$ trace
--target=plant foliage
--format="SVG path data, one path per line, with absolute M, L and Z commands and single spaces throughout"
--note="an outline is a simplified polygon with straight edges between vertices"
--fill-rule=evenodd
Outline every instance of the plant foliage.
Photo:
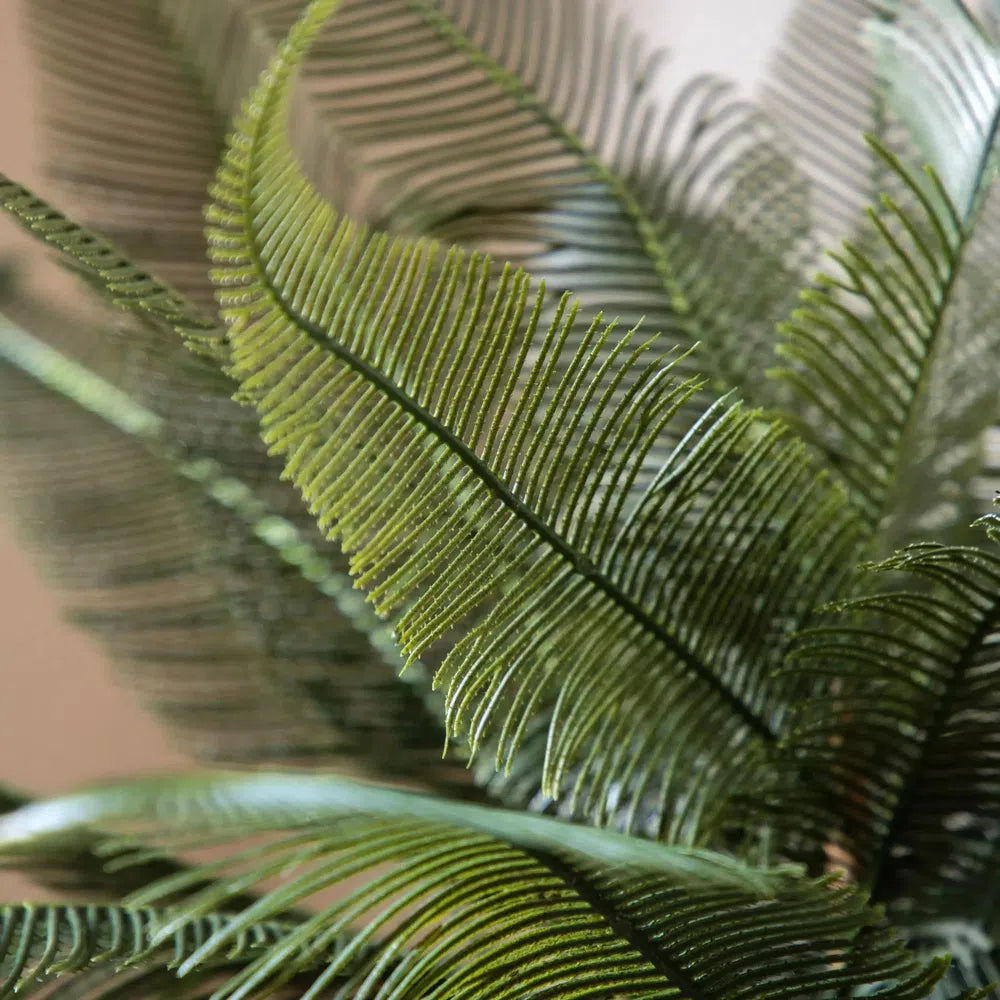
M 0 445 L 11 504 L 77 623 L 102 639 L 121 677 L 195 758 L 244 769 L 127 781 L 42 802 L 0 790 L 0 861 L 67 899 L 0 908 L 0 996 L 203 998 L 581 998 L 989 997 L 996 978 L 1000 835 L 996 648 L 1000 610 L 1000 521 L 986 511 L 998 417 L 995 176 L 1000 76 L 995 20 L 956 0 L 803 1 L 793 12 L 759 108 L 716 79 L 694 80 L 661 109 L 655 95 L 659 59 L 611 9 L 594 0 L 232 0 L 36 0 L 26 16 L 41 73 L 49 170 L 68 212 L 0 177 L 0 207 L 82 280 L 78 310 L 37 300 L 5 276 L 0 303 Z

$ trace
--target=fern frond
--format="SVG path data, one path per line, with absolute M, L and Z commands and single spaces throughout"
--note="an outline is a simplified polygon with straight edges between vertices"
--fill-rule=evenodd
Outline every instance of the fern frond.
M 21 396 L 7 395 L 0 410 L 24 457 L 22 491 L 43 495 L 23 505 L 28 519 L 51 515 L 38 541 L 52 545 L 53 534 L 82 551 L 54 546 L 54 569 L 91 611 L 85 623 L 114 645 L 132 679 L 212 760 L 266 759 L 342 754 L 348 730 L 357 753 L 374 765 L 382 737 L 413 754 L 390 752 L 382 759 L 392 774 L 429 765 L 425 778 L 459 773 L 436 762 L 444 738 L 426 674 L 411 668 L 405 687 L 391 680 L 401 662 L 385 626 L 356 598 L 341 550 L 324 542 L 294 491 L 279 482 L 279 466 L 264 455 L 253 414 L 231 401 L 237 385 L 217 370 L 229 355 L 223 330 L 170 287 L 151 276 L 105 239 L 75 224 L 28 190 L 0 176 L 0 205 L 32 234 L 45 240 L 97 293 L 133 315 L 138 323 L 85 330 L 67 317 L 14 302 L 27 324 L 79 360 L 78 367 L 11 329 L 7 331 L 8 362 L 27 371 L 36 384 L 19 381 Z M 138 492 L 161 517 L 152 532 L 121 509 L 134 510 Z M 183 633 L 199 614 L 205 656 L 199 662 Z M 92 474 L 96 463 L 108 470 L 95 502 Z M 72 403 L 95 412 L 81 423 Z M 96 548 L 99 561 L 82 560 L 80 552 Z M 45 425 L 54 434 L 50 442 L 37 433 Z M 61 447 L 62 464 L 45 448 Z M 15 414 L 17 399 L 28 411 Z M 185 343 L 207 358 L 192 356 Z
M 222 150 L 225 121 L 207 103 L 190 73 L 164 41 L 165 32 L 151 0 L 122 3 L 117 0 L 38 0 L 24 6 L 25 23 L 40 75 L 44 165 L 64 204 L 89 225 L 110 236 L 132 259 L 155 272 L 211 314 L 215 308 L 204 262 L 205 245 L 201 212 L 205 194 Z
M 222 364 L 227 354 L 223 332 L 214 316 L 198 308 L 169 285 L 152 275 L 109 241 L 69 219 L 31 191 L 0 172 L 0 208 L 23 229 L 55 250 L 61 262 L 72 270 L 104 299 L 146 321 L 161 335 L 158 346 L 161 351 L 179 347 L 177 333 L 188 346 Z M 63 344 L 71 343 L 72 338 L 64 335 Z M 213 371 L 211 377 L 217 377 L 218 372 L 206 367 L 204 371 Z M 176 352 L 182 357 L 188 352 Z
M 86 971 L 103 973 L 100 980 L 129 967 L 139 970 L 176 968 L 215 936 L 226 932 L 235 918 L 214 913 L 189 921 L 176 921 L 163 909 L 114 905 L 25 905 L 0 907 L 0 998 L 31 996 L 59 978 Z M 278 944 L 294 926 L 291 922 L 257 922 L 238 931 L 214 964 L 226 967 L 267 951 Z M 346 939 L 330 942 L 330 955 L 347 945 Z M 171 922 L 175 928 L 168 934 L 161 934 L 161 928 Z
M 217 772 L 137 779 L 28 805 L 0 819 L 0 840 L 5 854 L 70 839 L 73 843 L 93 824 L 134 835 L 169 831 L 168 839 L 187 845 L 208 843 L 208 835 L 229 839 L 291 827 L 330 824 L 362 814 L 372 818 L 442 824 L 495 836 L 534 851 L 565 852 L 609 866 L 642 869 L 685 882 L 707 882 L 760 896 L 769 894 L 789 876 L 802 873 L 796 866 L 762 870 L 709 850 L 664 845 L 614 832 L 545 817 L 361 783 L 330 774 L 258 771 L 244 774 Z M 174 889 L 204 876 L 193 869 L 170 883 Z
M 651 826 L 692 837 L 706 808 L 718 810 L 737 770 L 744 778 L 762 763 L 783 711 L 782 693 L 768 680 L 790 626 L 797 627 L 838 575 L 856 537 L 842 495 L 817 474 L 782 429 L 723 401 L 712 407 L 669 457 L 641 503 L 627 504 L 644 456 L 694 387 L 670 382 L 672 366 L 595 321 L 575 351 L 564 351 L 576 310 L 566 303 L 546 332 L 538 327 L 542 298 L 530 296 L 527 276 L 507 272 L 494 292 L 486 260 L 426 244 L 366 236 L 338 218 L 297 170 L 284 133 L 285 98 L 293 67 L 326 11 L 314 4 L 253 97 L 219 175 L 210 236 L 241 392 L 262 412 L 265 441 L 286 458 L 286 475 L 299 484 L 322 528 L 352 552 L 352 568 L 382 613 L 398 614 L 395 631 L 408 658 L 448 638 L 450 649 L 437 677 L 447 687 L 449 731 L 479 747 L 488 733 L 499 733 L 498 763 L 512 761 L 530 719 L 551 710 L 544 781 L 547 794 L 558 794 L 571 772 L 577 793 L 586 788 L 593 814 L 625 809 L 626 826 L 648 811 Z M 618 747 L 613 757 L 589 753 L 597 745 Z M 627 382 L 630 390 L 616 403 L 614 390 Z
M 140 697 L 179 732 L 185 750 L 210 759 L 236 761 L 291 759 L 345 762 L 364 771 L 463 785 L 465 780 L 439 763 L 442 733 L 412 687 L 393 678 L 400 662 L 386 629 L 352 592 L 349 578 L 325 546 L 211 454 L 198 453 L 164 420 L 92 372 L 9 325 L 0 326 L 1 440 L 6 451 L 5 476 L 10 478 L 25 522 L 65 590 L 73 618 L 102 639 Z M 175 372 L 150 366 L 146 373 L 170 381 Z
M 1000 60 L 949 0 L 914 0 L 901 6 L 897 19 L 868 26 L 879 54 L 878 68 L 889 80 L 888 108 L 908 126 L 910 144 L 931 156 L 931 167 L 921 175 L 880 144 L 872 148 L 898 192 L 869 210 L 867 225 L 834 256 L 839 272 L 819 278 L 820 287 L 803 294 L 803 306 L 788 325 L 779 352 L 792 363 L 778 374 L 797 388 L 807 429 L 845 479 L 863 511 L 882 555 L 921 537 L 953 542 L 978 511 L 980 500 L 973 479 L 981 468 L 983 434 L 995 417 L 998 404 L 993 360 L 1000 338 L 994 315 L 998 304 L 992 277 L 997 245 L 994 206 L 985 204 L 993 177 L 992 159 L 1000 116 Z
M 126 848 L 121 847 L 116 839 L 93 829 L 81 829 L 72 835 L 60 838 L 41 838 L 6 847 L 0 854 L 0 869 L 15 872 L 37 885 L 62 895 L 71 894 L 74 899 L 85 898 L 87 902 L 118 902 L 124 897 L 150 884 L 180 874 L 186 867 L 182 862 L 162 851 L 147 849 L 133 843 Z M 32 801 L 29 797 L 5 790 L 0 802 L 3 813 L 28 806 Z M 253 897 L 248 894 L 233 905 L 247 906 L 254 902 Z M 204 884 L 192 888 L 204 888 Z
M 885 197 L 880 211 L 869 211 L 869 238 L 880 247 L 872 255 L 849 243 L 834 256 L 841 273 L 817 279 L 819 287 L 803 294 L 802 306 L 783 327 L 784 340 L 778 352 L 791 364 L 775 373 L 795 386 L 801 401 L 803 432 L 817 442 L 849 487 L 883 553 L 921 536 L 946 537 L 975 517 L 977 501 L 971 482 L 980 469 L 982 436 L 998 406 L 990 359 L 1000 336 L 990 317 L 996 301 L 971 255 L 976 220 L 960 215 L 934 171 L 927 174 L 931 191 L 892 154 L 878 146 L 875 152 L 906 186 L 913 209 Z
M 589 312 L 600 308 L 632 326 L 642 318 L 683 346 L 702 343 L 701 368 L 721 386 L 767 392 L 761 372 L 773 348 L 773 324 L 790 304 L 802 278 L 794 261 L 808 230 L 804 186 L 765 119 L 718 79 L 697 79 L 665 110 L 655 99 L 659 54 L 649 54 L 641 38 L 601 0 L 496 0 L 486 7 L 474 0 L 347 0 L 335 25 L 320 33 L 292 102 L 293 146 L 299 134 L 329 135 L 357 155 L 373 190 L 349 216 L 371 220 L 370 203 L 380 206 L 379 229 L 467 244 L 523 267 L 554 290 L 573 289 Z M 303 4 L 241 0 L 234 12 L 191 0 L 163 0 L 162 8 L 204 77 L 215 77 L 230 97 L 240 58 L 233 58 L 234 44 L 259 49 L 262 36 L 277 48 Z M 310 150 L 304 170 L 316 180 Z
M 801 709 L 790 747 L 828 798 L 817 823 L 824 836 L 837 838 L 857 866 L 859 879 L 871 886 L 874 900 L 891 903 L 909 920 L 960 918 L 976 923 L 995 910 L 1000 822 L 1000 773 L 997 769 L 1000 653 L 1000 558 L 995 551 L 924 544 L 903 550 L 873 569 L 896 574 L 893 589 L 845 602 L 832 623 L 807 631 L 795 655 L 800 669 L 841 678 L 832 694 Z
M 739 865 L 706 853 L 694 853 L 540 817 L 471 807 L 311 776 L 266 775 L 234 777 L 208 775 L 134 783 L 39 805 L 0 822 L 0 842 L 21 836 L 54 836 L 81 821 L 119 822 L 181 840 L 272 831 L 274 835 L 207 867 L 217 885 L 184 904 L 157 932 L 157 944 L 226 900 L 226 885 L 247 885 L 281 872 L 282 882 L 189 955 L 178 969 L 182 973 L 224 953 L 241 932 L 326 888 L 362 873 L 365 882 L 296 927 L 217 991 L 218 1000 L 262 994 L 322 954 L 349 924 L 359 928 L 351 944 L 330 960 L 303 997 L 322 996 L 336 977 L 347 977 L 343 992 L 386 1000 L 417 995 L 433 998 L 594 998 L 608 995 L 714 997 L 828 996 L 831 991 L 879 983 L 886 997 L 922 997 L 942 971 L 940 962 L 923 967 L 893 938 L 855 889 L 771 874 L 772 898 L 718 883 L 718 876 L 739 875 Z M 140 895 L 147 903 L 178 886 L 171 880 Z M 700 866 L 707 863 L 712 883 L 692 882 Z M 603 848 L 615 844 L 612 864 Z
M 883 95 L 879 90 L 871 53 L 859 43 L 867 23 L 892 20 L 899 0 L 800 0 L 793 7 L 763 86 L 762 104 L 784 131 L 784 139 L 795 148 L 795 158 L 812 185 L 810 204 L 815 239 L 820 246 L 833 246 L 853 233 L 866 208 L 884 191 L 879 161 L 864 142 L 863 135 L 872 134 L 887 142 L 887 126 Z

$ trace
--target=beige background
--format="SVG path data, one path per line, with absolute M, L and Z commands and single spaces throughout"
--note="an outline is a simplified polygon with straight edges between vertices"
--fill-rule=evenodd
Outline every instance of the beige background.
M 18 546 L 9 526 L 0 522 L 0 780 L 35 793 L 60 791 L 86 780 L 178 766 L 183 758 L 169 751 L 165 738 L 134 706 L 126 693 L 115 687 L 100 654 L 88 640 L 59 623 L 58 610 L 27 555 Z M 670 76 L 681 79 L 699 70 L 710 69 L 750 84 L 762 68 L 764 56 L 790 0 L 620 0 L 616 5 L 628 8 L 654 45 L 666 45 L 674 52 Z M 32 112 L 34 102 L 45 96 L 36 94 L 18 17 L 22 0 L 0 0 L 0 77 L 4 91 L 0 103 L 0 170 L 45 192 L 44 181 L 38 178 Z M 0 218 L 0 259 L 12 252 L 23 254 L 26 246 L 10 225 Z

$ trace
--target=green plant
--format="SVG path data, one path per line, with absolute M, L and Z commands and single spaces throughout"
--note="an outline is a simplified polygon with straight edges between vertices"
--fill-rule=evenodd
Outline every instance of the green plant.
M 654 64 L 600 5 L 570 0 L 246 0 L 34 1 L 28 9 L 46 89 L 52 165 L 93 232 L 10 180 L 0 183 L 3 208 L 49 245 L 111 309 L 70 317 L 8 289 L 0 328 L 1 438 L 14 499 L 79 622 L 102 636 L 125 678 L 201 760 L 243 769 L 139 780 L 37 803 L 13 791 L 0 799 L 0 861 L 70 895 L 72 903 L 0 910 L 0 994 L 448 998 L 990 996 L 995 975 L 1000 812 L 996 628 L 1000 617 L 1000 521 L 988 512 L 989 446 L 997 417 L 994 150 L 1000 114 L 1000 55 L 991 28 L 955 0 L 813 0 L 796 9 L 761 111 L 701 79 L 660 112 L 648 92 Z M 222 126 L 267 61 L 224 146 Z M 200 191 L 211 179 L 206 267 Z M 840 248 L 811 276 L 821 244 Z

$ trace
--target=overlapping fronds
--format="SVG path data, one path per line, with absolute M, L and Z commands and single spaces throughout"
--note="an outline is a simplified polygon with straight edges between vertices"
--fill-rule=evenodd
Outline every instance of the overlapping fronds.
M 293 108 L 293 145 L 305 155 L 305 170 L 315 180 L 321 170 L 311 146 L 331 135 L 360 159 L 369 191 L 355 208 L 335 189 L 333 201 L 355 218 L 375 218 L 380 229 L 465 243 L 523 266 L 555 290 L 573 289 L 590 311 L 600 308 L 631 326 L 641 317 L 682 345 L 702 342 L 701 369 L 724 386 L 767 392 L 762 373 L 773 346 L 773 326 L 802 283 L 796 260 L 808 226 L 804 186 L 764 118 L 717 79 L 697 79 L 666 109 L 656 100 L 658 55 L 602 0 L 494 0 L 349 0 L 308 57 Z M 224 9 L 194 0 L 162 0 L 161 8 L 202 74 L 234 102 L 244 94 L 245 62 L 257 63 L 262 37 L 277 46 L 305 4 L 278 0 L 245 0 Z M 332 193 L 320 176 L 319 190 Z
M 847 602 L 830 624 L 807 632 L 796 655 L 802 669 L 841 679 L 830 695 L 803 708 L 791 744 L 816 785 L 827 790 L 825 806 L 816 814 L 820 833 L 839 842 L 878 901 L 892 902 L 909 920 L 956 917 L 976 924 L 995 913 L 1000 835 L 1000 773 L 997 766 L 1000 715 L 998 633 L 1000 622 L 1000 559 L 994 550 L 924 544 L 907 548 L 874 569 L 904 574 L 891 590 Z
M 941 972 L 941 963 L 922 966 L 886 931 L 855 889 L 772 874 L 770 895 L 717 882 L 738 873 L 739 865 L 724 860 L 709 882 L 691 881 L 699 869 L 690 852 L 538 817 L 458 805 L 340 782 L 308 777 L 300 788 L 285 776 L 207 776 L 138 782 L 50 802 L 0 821 L 0 846 L 19 836 L 57 835 L 83 821 L 115 823 L 189 843 L 271 829 L 273 835 L 190 876 L 211 874 L 215 886 L 190 899 L 156 930 L 156 945 L 227 903 L 227 885 L 245 887 L 280 873 L 280 883 L 187 955 L 177 969 L 182 974 L 225 954 L 241 935 L 316 893 L 362 873 L 365 881 L 296 926 L 217 991 L 217 999 L 261 995 L 330 951 L 332 942 L 354 925 L 353 940 L 331 956 L 302 997 L 327 995 L 388 998 L 598 998 L 612 993 L 632 997 L 821 997 L 878 983 L 888 998 L 923 997 Z M 148 905 L 179 886 L 176 878 L 141 892 L 134 905 Z M 600 845 L 617 845 L 610 863 Z M 672 858 L 683 860 L 679 882 Z
M 61 252 L 92 286 L 139 318 L 86 327 L 57 312 L 16 301 L 8 306 L 36 331 L 80 360 L 76 363 L 10 326 L 3 332 L 3 434 L 9 451 L 5 472 L 21 499 L 21 513 L 69 596 L 77 620 L 100 634 L 147 700 L 180 725 L 191 750 L 222 760 L 327 759 L 346 750 L 391 775 L 430 765 L 426 779 L 451 770 L 432 763 L 439 755 L 444 733 L 423 702 L 428 686 L 416 670 L 405 685 L 394 679 L 400 662 L 387 629 L 353 592 L 342 553 L 322 539 L 293 489 L 279 482 L 280 466 L 264 454 L 253 414 L 231 401 L 236 384 L 184 348 L 180 335 L 217 357 L 226 350 L 218 330 L 175 292 L 138 268 L 106 241 L 80 228 L 22 188 L 8 182 L 0 186 L 0 204 Z
M 68 836 L 23 841 L 0 852 L 0 870 L 13 871 L 34 883 L 60 895 L 86 899 L 88 903 L 116 902 L 152 882 L 176 875 L 185 868 L 184 863 L 162 851 L 150 849 L 138 860 L 139 847 L 133 844 L 123 848 L 116 839 L 89 828 L 81 828 Z M 0 810 L 7 813 L 32 803 L 30 798 L 5 789 L 0 800 Z M 233 905 L 248 906 L 254 901 L 248 893 Z
M 392 676 L 399 663 L 386 629 L 351 591 L 350 582 L 322 542 L 303 531 L 218 462 L 173 438 L 169 425 L 100 378 L 11 326 L 0 330 L 4 416 L 0 428 L 6 469 L 23 521 L 64 590 L 71 618 L 99 636 L 142 699 L 173 726 L 185 750 L 213 760 L 339 760 L 386 775 L 445 779 L 448 769 L 436 764 L 443 736 L 413 689 Z
M 542 711 L 552 711 L 543 785 L 555 795 L 571 773 L 595 817 L 624 809 L 626 827 L 647 813 L 651 830 L 696 836 L 702 814 L 720 809 L 735 772 L 746 782 L 762 762 L 785 708 L 782 690 L 769 680 L 787 639 L 843 570 L 856 536 L 841 493 L 818 475 L 783 429 L 724 401 L 713 405 L 672 453 L 640 503 L 632 502 L 631 486 L 649 450 L 694 386 L 671 382 L 671 363 L 595 319 L 575 351 L 563 353 L 576 308 L 565 301 L 547 331 L 537 323 L 541 304 L 523 274 L 507 272 L 494 290 L 487 260 L 424 243 L 365 236 L 320 200 L 291 157 L 284 126 L 285 99 L 296 59 L 328 11 L 314 5 L 251 100 L 214 188 L 210 238 L 241 393 L 261 411 L 265 440 L 286 458 L 286 474 L 300 486 L 322 528 L 352 553 L 352 569 L 381 612 L 393 614 L 404 655 L 414 657 L 443 639 L 449 651 L 436 679 L 447 688 L 449 731 L 478 747 L 489 733 L 499 734 L 498 763 L 512 760 L 527 725 Z
M 887 141 L 884 96 L 878 89 L 871 54 L 860 42 L 867 23 L 891 20 L 900 0 L 799 0 L 792 9 L 763 88 L 763 105 L 784 129 L 784 138 L 795 151 L 797 162 L 811 182 L 811 214 L 815 239 L 820 246 L 833 246 L 853 232 L 867 207 L 884 191 L 879 162 L 863 139 L 866 133 Z
M 258 771 L 250 775 L 215 772 L 132 780 L 59 798 L 31 803 L 0 819 L 0 836 L 5 854 L 77 841 L 95 824 L 132 835 L 167 831 L 185 847 L 209 844 L 213 831 L 226 840 L 301 825 L 323 826 L 363 815 L 397 821 L 425 822 L 489 834 L 531 850 L 568 853 L 613 867 L 638 868 L 688 883 L 709 883 L 764 897 L 790 877 L 802 873 L 795 865 L 763 870 L 709 850 L 664 845 L 584 825 L 356 782 L 336 775 Z
M 957 4 L 940 0 L 913 0 L 902 5 L 895 19 L 867 25 L 879 73 L 887 79 L 887 106 L 907 128 L 909 144 L 931 159 L 928 170 L 920 174 L 880 144 L 872 147 L 897 193 L 869 209 L 867 224 L 833 257 L 839 267 L 833 276 L 823 276 L 785 329 L 785 342 L 778 348 L 791 365 L 780 373 L 799 389 L 805 426 L 844 477 L 865 514 L 883 555 L 918 537 L 950 540 L 973 519 L 981 502 L 972 478 L 981 470 L 983 436 L 998 410 L 994 358 L 1000 336 L 993 318 L 998 302 L 992 274 L 997 250 L 995 212 L 985 203 L 993 178 L 992 158 L 1000 114 L 1000 58 L 965 19 Z

